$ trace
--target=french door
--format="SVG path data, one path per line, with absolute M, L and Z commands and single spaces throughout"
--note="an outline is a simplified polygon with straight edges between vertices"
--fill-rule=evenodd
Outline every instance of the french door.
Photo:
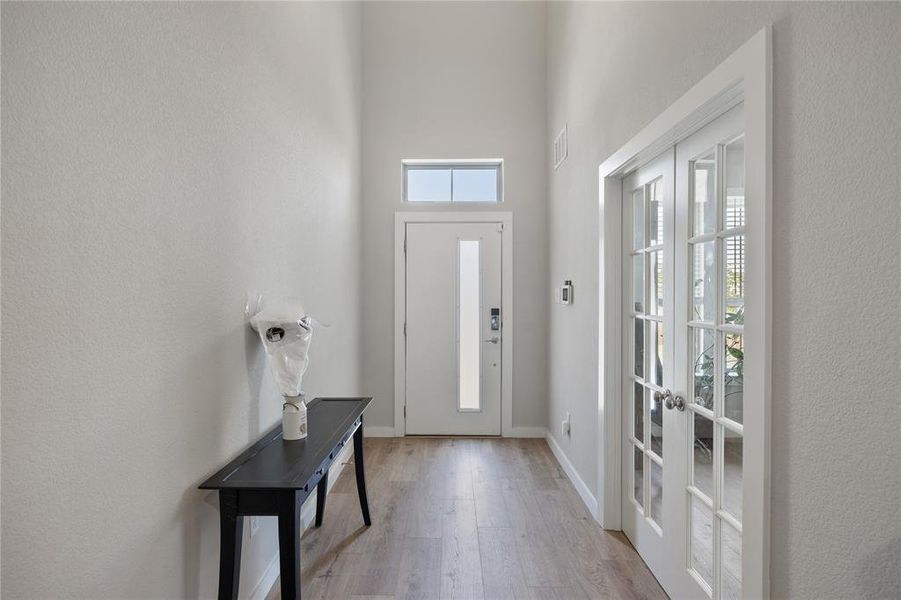
M 745 278 L 745 198 L 742 108 L 740 104 L 623 179 L 623 314 L 625 319 L 623 341 L 623 530 L 671 598 L 742 598 L 742 506 L 746 492 L 742 475 L 749 459 L 743 453 Z

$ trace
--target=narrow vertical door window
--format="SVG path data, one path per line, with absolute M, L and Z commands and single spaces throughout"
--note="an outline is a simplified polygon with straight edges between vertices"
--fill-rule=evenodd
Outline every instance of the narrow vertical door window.
M 459 368 L 458 375 L 458 408 L 462 411 L 479 411 L 481 406 L 480 333 L 481 335 L 480 320 L 481 311 L 480 304 L 480 242 L 476 240 L 460 240 L 458 252 L 458 347 L 457 351 Z

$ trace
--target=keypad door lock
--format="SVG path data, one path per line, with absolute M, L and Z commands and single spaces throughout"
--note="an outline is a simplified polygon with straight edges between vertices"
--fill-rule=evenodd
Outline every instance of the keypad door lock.
M 490 331 L 500 331 L 500 308 L 490 308 Z

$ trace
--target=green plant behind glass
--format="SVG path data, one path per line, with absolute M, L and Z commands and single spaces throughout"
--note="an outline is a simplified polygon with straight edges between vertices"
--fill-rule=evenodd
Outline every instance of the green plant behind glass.
M 711 410 L 713 409 L 714 383 L 714 342 L 703 350 L 697 358 L 694 366 L 695 378 L 695 403 Z M 742 392 L 743 382 L 743 350 L 740 346 L 740 337 L 734 336 L 726 348 L 726 352 L 736 361 L 725 375 L 724 383 L 726 387 L 734 383 L 738 385 L 740 389 L 726 394 L 726 397 Z M 744 306 L 737 308 L 735 312 L 727 314 L 725 320 L 726 324 L 740 325 L 744 323 Z

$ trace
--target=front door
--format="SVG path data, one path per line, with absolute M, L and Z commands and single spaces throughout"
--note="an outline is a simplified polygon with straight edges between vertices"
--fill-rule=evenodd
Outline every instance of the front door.
M 501 349 L 503 343 L 501 277 L 503 228 L 501 223 L 456 223 L 407 223 L 406 228 L 406 349 L 405 353 L 406 367 L 406 434 L 423 435 L 501 435 Z
M 623 179 L 624 298 L 623 483 L 623 529 L 671 598 L 742 598 L 742 507 L 744 497 L 759 492 L 744 488 L 742 472 L 761 458 L 743 456 L 745 279 L 743 111 L 741 104 Z

